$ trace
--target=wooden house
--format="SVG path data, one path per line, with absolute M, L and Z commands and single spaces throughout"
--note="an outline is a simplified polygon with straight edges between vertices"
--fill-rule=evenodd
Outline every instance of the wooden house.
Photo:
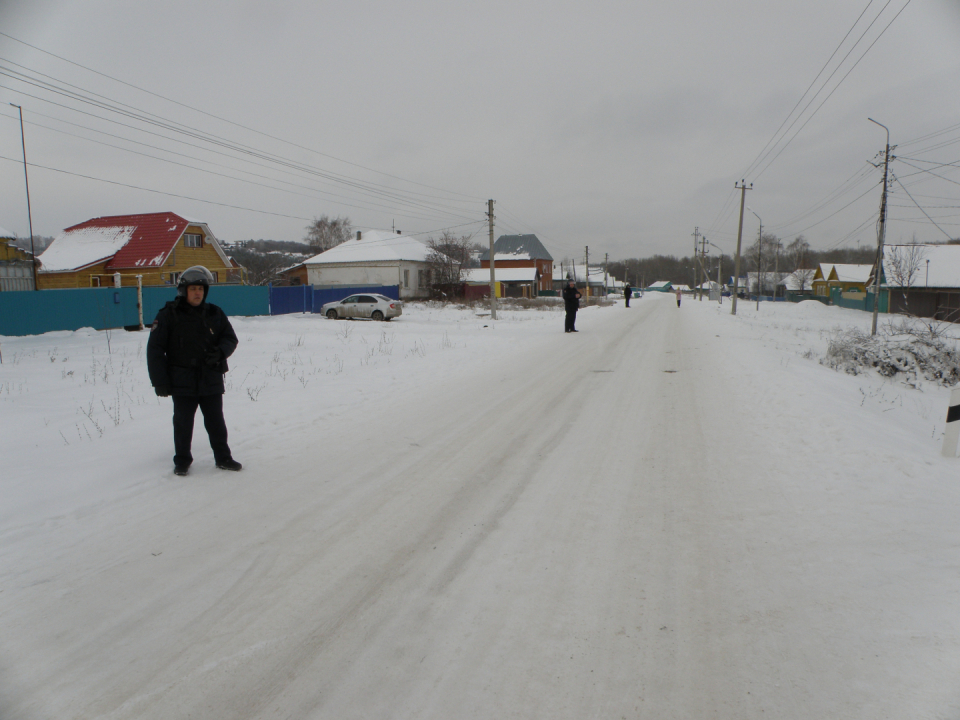
M 14 244 L 16 238 L 12 233 L 0 228 L 0 291 L 25 291 L 34 289 L 34 280 L 31 253 L 23 250 Z
M 40 256 L 39 284 L 41 289 L 94 287 L 137 284 L 137 276 L 141 276 L 144 286 L 175 285 L 183 271 L 194 265 L 202 265 L 211 271 L 218 283 L 243 283 L 243 271 L 230 260 L 206 223 L 187 219 L 170 212 L 101 217 L 65 229 Z

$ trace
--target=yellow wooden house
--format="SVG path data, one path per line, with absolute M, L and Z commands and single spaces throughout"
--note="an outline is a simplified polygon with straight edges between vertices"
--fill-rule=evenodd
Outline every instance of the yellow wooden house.
M 820 263 L 815 272 L 812 282 L 813 294 L 817 296 L 829 297 L 832 288 L 839 288 L 843 294 L 864 294 L 868 286 L 873 269 L 873 265 L 840 264 Z
M 233 264 L 206 223 L 187 219 L 169 212 L 95 218 L 64 230 L 40 256 L 39 285 L 41 289 L 113 286 L 118 283 L 123 286 L 136 285 L 139 275 L 144 286 L 175 285 L 184 270 L 195 265 L 203 265 L 211 271 L 218 283 L 244 283 L 243 270 Z

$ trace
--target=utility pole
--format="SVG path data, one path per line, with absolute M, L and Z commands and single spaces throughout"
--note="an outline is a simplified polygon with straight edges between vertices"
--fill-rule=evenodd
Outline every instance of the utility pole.
M 756 309 L 759 310 L 759 304 L 762 291 L 762 222 L 761 220 L 758 232 L 758 283 L 757 294 Z
M 718 296 L 719 304 L 722 305 L 722 284 L 721 279 L 722 257 L 722 251 L 721 254 L 718 258 L 717 274 L 718 292 Z
M 490 286 L 490 296 L 491 320 L 497 320 L 496 284 L 495 277 L 494 242 L 494 215 L 493 210 L 494 200 L 489 198 L 488 203 L 489 243 Z
M 697 266 L 699 258 L 699 228 L 695 226 L 695 232 L 692 234 L 695 239 L 694 246 L 694 258 L 693 262 L 694 268 L 694 290 L 696 293 L 699 277 L 699 270 Z
M 731 314 L 736 316 L 738 287 L 739 281 L 741 244 L 745 203 L 745 193 L 748 189 L 752 189 L 752 182 L 748 188 L 743 178 L 740 185 L 735 184 L 735 188 L 741 189 L 741 204 L 735 264 L 735 272 L 732 296 L 732 307 Z
M 604 297 L 606 297 L 608 289 L 608 253 L 605 253 L 604 266 Z
M 590 295 L 589 276 L 589 247 L 585 245 L 585 253 L 586 279 L 586 291 L 587 305 L 589 302 Z
M 880 284 L 880 277 L 882 272 L 884 239 L 885 239 L 885 223 L 888 183 L 888 167 L 890 155 L 889 128 L 868 117 L 869 121 L 882 127 L 886 130 L 887 136 L 884 157 L 884 173 L 880 217 L 880 226 L 878 236 L 877 262 L 875 274 L 873 314 L 871 335 L 876 335 L 878 316 Z
M 703 276 L 703 280 L 700 284 L 699 301 L 703 301 L 703 290 L 702 285 L 707 283 L 709 280 L 709 276 L 707 266 L 705 261 L 705 257 L 707 253 L 706 244 L 707 246 L 707 240 L 705 236 L 701 235 L 700 262 L 700 266 Z
M 30 204 L 29 184 L 27 170 L 27 164 L 25 152 L 25 142 L 21 106 L 10 103 L 8 103 L 18 109 L 20 118 L 22 147 L 26 189 L 26 194 L 28 210 L 28 225 L 30 234 L 31 252 L 31 261 L 33 273 L 34 285 L 34 290 L 39 291 L 37 264 L 34 243 L 34 236 L 32 228 L 32 216 Z

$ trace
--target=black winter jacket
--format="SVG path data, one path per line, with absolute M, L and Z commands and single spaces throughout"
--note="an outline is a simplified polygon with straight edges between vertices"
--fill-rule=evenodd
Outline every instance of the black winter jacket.
M 226 359 L 237 347 L 238 339 L 225 313 L 216 305 L 204 303 L 194 309 L 182 296 L 164 306 L 158 313 L 151 330 L 147 346 L 148 373 L 153 387 L 167 389 L 173 395 L 189 395 L 194 396 L 224 394 L 223 374 L 228 370 Z
M 562 294 L 566 311 L 576 311 L 579 307 L 580 291 L 575 287 L 572 288 L 568 286 L 563 289 Z

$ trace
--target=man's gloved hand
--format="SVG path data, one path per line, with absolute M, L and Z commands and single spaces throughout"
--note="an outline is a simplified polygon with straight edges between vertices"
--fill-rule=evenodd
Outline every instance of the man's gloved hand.
M 223 352 L 219 349 L 215 349 L 207 353 L 204 360 L 205 364 L 209 367 L 216 367 L 220 363 L 223 358 Z
M 171 388 L 167 386 L 156 386 L 155 389 L 156 395 L 159 397 L 167 397 L 171 395 Z

